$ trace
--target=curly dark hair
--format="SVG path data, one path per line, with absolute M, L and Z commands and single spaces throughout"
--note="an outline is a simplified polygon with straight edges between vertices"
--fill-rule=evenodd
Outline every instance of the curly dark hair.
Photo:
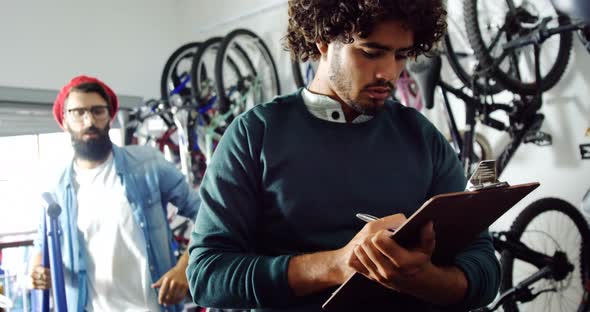
M 409 52 L 409 56 L 416 56 L 429 52 L 437 41 L 442 37 L 446 30 L 446 11 L 441 0 L 346 0 L 342 1 L 330 0 L 288 0 L 288 6 L 289 22 L 287 34 L 285 38 L 285 48 L 290 50 L 293 58 L 303 61 L 310 59 L 317 60 L 320 56 L 320 52 L 316 46 L 316 41 L 328 43 L 338 40 L 344 43 L 352 43 L 355 35 L 364 38 L 368 37 L 376 24 L 382 21 L 396 20 L 403 21 L 404 25 L 414 31 L 414 45 Z

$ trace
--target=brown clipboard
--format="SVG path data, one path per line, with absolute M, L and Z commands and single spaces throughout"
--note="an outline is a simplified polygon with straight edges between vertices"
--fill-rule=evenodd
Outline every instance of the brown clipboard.
M 396 230 L 392 237 L 396 242 L 405 247 L 410 247 L 418 243 L 420 230 L 428 221 L 433 221 L 436 238 L 436 245 L 431 261 L 436 264 L 451 263 L 453 258 L 465 248 L 495 221 L 522 199 L 539 186 L 537 182 L 510 186 L 503 186 L 476 190 L 436 195 L 427 201 L 401 226 Z M 335 291 L 322 307 L 325 311 L 347 311 L 356 306 L 366 306 L 366 304 L 390 304 L 385 302 L 376 303 L 380 300 L 399 302 L 400 301 L 413 301 L 407 296 L 397 293 L 370 280 L 361 274 L 355 273 Z

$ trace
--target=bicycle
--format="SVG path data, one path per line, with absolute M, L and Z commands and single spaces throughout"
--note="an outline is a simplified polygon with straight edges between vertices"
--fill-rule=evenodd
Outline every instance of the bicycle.
M 504 87 L 492 77 L 480 77 L 475 80 L 475 76 L 480 69 L 477 56 L 470 44 L 466 27 L 463 16 L 463 7 L 462 9 L 463 0 L 447 0 L 445 4 L 447 8 L 447 32 L 443 38 L 442 45 L 442 51 L 454 74 L 463 85 L 475 90 L 480 94 L 496 94 L 504 90 Z
M 519 311 L 518 303 L 532 304 L 530 311 L 546 310 L 551 311 L 590 311 L 590 230 L 586 221 L 578 209 L 567 202 L 556 198 L 542 198 L 528 206 L 519 214 L 508 231 L 502 232 L 492 232 L 494 248 L 501 254 L 500 260 L 502 275 L 499 297 L 488 306 L 472 310 L 472 312 L 496 311 L 501 305 L 506 312 Z M 539 296 L 544 299 L 536 300 Z
M 191 77 L 189 73 L 193 56 L 198 52 L 201 46 L 201 42 L 191 42 L 183 45 L 174 51 L 168 59 L 163 70 L 160 85 L 161 100 L 168 101 L 170 97 L 177 94 L 182 97 L 186 97 L 191 95 L 189 82 Z
M 553 198 L 543 198 L 526 207 L 517 217 L 509 231 L 492 233 L 494 246 L 501 254 L 502 278 L 500 297 L 488 306 L 473 311 L 495 311 L 501 304 L 508 311 L 518 311 L 518 302 L 541 302 L 547 308 L 547 303 L 539 298 L 547 300 L 554 294 L 562 297 L 565 292 L 572 290 L 577 295 L 575 305 L 579 311 L 586 311 L 589 307 L 590 279 L 588 275 L 588 266 L 590 266 L 590 235 L 587 223 L 576 208 L 561 200 Z M 416 67 L 415 76 L 419 77 L 418 82 L 428 106 L 432 107 L 435 87 L 440 88 L 449 118 L 449 126 L 459 149 L 459 155 L 467 176 L 471 173 L 472 166 L 477 159 L 473 155 L 473 134 L 478 121 L 485 125 L 510 134 L 511 140 L 504 148 L 497 160 L 497 173 L 501 174 L 520 144 L 529 142 L 546 145 L 551 143 L 551 135 L 539 131 L 545 116 L 538 112 L 542 104 L 542 93 L 540 87 L 534 96 L 517 95 L 510 104 L 495 103 L 492 96 L 480 96 L 475 89 L 472 95 L 468 94 L 461 89 L 454 88 L 440 80 L 440 56 L 436 56 Z M 453 94 L 465 104 L 467 131 L 462 139 L 459 133 L 453 113 L 449 104 L 448 93 Z M 569 224 L 563 229 L 575 229 L 578 239 L 574 241 L 577 251 L 567 250 L 571 241 L 571 237 L 557 237 L 567 231 L 555 226 L 543 227 L 544 222 L 557 222 L 565 219 Z M 539 30 L 535 30 L 528 35 L 505 44 L 506 51 L 528 44 Z M 506 113 L 509 118 L 509 125 L 490 117 L 491 113 L 498 110 Z M 538 44 L 535 48 L 535 75 L 540 78 L 539 57 L 539 49 Z M 514 273 L 521 273 L 528 263 L 539 271 L 526 273 L 522 279 Z M 551 244 L 551 248 L 539 248 L 538 244 Z M 569 304 L 566 311 L 572 311 Z M 537 86 L 542 80 L 536 79 Z M 548 233 L 556 229 L 558 233 Z
M 579 311 L 587 311 L 590 288 L 590 276 L 588 275 L 590 263 L 590 235 L 587 224 L 576 208 L 558 199 L 544 198 L 526 207 L 519 215 L 508 232 L 493 233 L 494 248 L 503 254 L 500 260 L 503 272 L 500 297 L 489 306 L 474 311 L 493 311 L 503 304 L 505 311 L 518 311 L 517 302 L 529 302 L 543 294 L 562 293 L 571 287 L 578 296 Z M 499 159 L 499 173 L 503 170 L 517 148 L 527 136 L 532 141 L 544 138 L 536 134 L 544 118 L 536 110 L 523 113 L 516 110 L 511 118 L 513 124 L 508 126 L 500 126 L 499 122 L 492 119 L 483 120 L 488 124 L 500 129 L 504 128 L 513 133 L 512 141 L 505 149 Z M 548 230 L 530 230 L 536 222 L 561 221 L 564 217 L 576 226 L 567 225 L 564 229 L 576 229 L 581 237 L 573 243 L 580 247 L 579 253 L 564 250 L 571 242 L 571 237 L 567 236 L 562 240 L 555 237 L 565 232 L 554 226 L 547 226 Z M 479 101 L 439 81 L 441 89 L 452 93 L 473 105 L 480 105 Z M 473 145 L 463 140 L 461 152 L 465 167 L 468 172 L 474 156 L 469 156 L 466 146 Z M 526 275 L 523 280 L 514 275 L 526 264 L 531 264 L 540 270 Z M 553 249 L 534 248 L 534 241 L 545 242 L 554 242 Z M 543 233 L 544 236 L 535 240 L 531 238 L 531 233 Z M 497 109 L 507 109 L 506 104 L 492 104 Z M 476 108 L 472 108 L 470 115 L 474 125 Z M 524 109 L 532 107 L 520 101 L 519 109 Z M 534 293 L 530 286 L 534 284 L 540 290 Z M 546 233 L 550 230 L 558 229 L 559 233 Z
M 557 84 L 565 72 L 569 61 L 572 48 L 573 32 L 577 32 L 586 48 L 590 48 L 587 44 L 588 24 L 583 22 L 574 20 L 554 9 L 553 4 L 548 0 L 529 1 L 525 0 L 483 1 L 479 0 L 464 0 L 464 17 L 470 44 L 476 54 L 480 64 L 479 71 L 490 71 L 492 77 L 509 90 L 520 94 L 535 95 L 539 87 L 543 91 L 547 91 Z M 535 69 L 528 71 L 521 70 L 531 65 L 531 59 L 547 61 L 540 76 L 536 74 Z M 539 49 L 542 43 L 557 33 L 549 45 L 552 49 L 545 47 L 542 58 L 534 57 L 535 49 Z M 527 44 L 507 49 L 502 44 L 515 40 L 530 40 L 533 50 Z
M 161 150 L 171 162 L 179 164 L 181 170 L 191 185 L 197 188 L 215 148 L 226 128 L 237 115 L 255 105 L 269 100 L 281 92 L 276 67 L 269 50 L 261 39 L 253 32 L 243 29 L 238 29 L 231 32 L 224 38 L 218 37 L 211 38 L 205 41 L 186 44 L 177 49 L 169 58 L 163 71 L 161 85 L 162 99 L 149 101 L 128 113 L 127 117 L 120 120 L 125 130 L 124 137 L 124 144 L 149 144 Z M 156 131 L 148 124 L 159 120 Z
M 236 115 L 258 104 L 267 102 L 281 93 L 279 77 L 276 65 L 268 48 L 262 39 L 252 32 L 246 29 L 236 29 L 224 37 L 215 60 L 215 80 L 216 88 L 219 93 L 219 109 L 223 114 L 233 107 L 235 116 Z M 239 68 L 239 73 L 232 69 L 235 65 Z

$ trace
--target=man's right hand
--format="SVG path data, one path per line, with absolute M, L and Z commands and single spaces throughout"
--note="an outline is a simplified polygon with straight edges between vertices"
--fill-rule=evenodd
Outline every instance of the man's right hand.
M 373 221 L 365 225 L 346 246 L 339 249 L 314 253 L 299 255 L 292 257 L 289 263 L 288 274 L 289 284 L 291 288 L 297 296 L 302 296 L 324 290 L 330 287 L 338 286 L 348 279 L 355 272 L 355 267 L 363 266 L 356 257 L 354 251 L 356 247 L 372 237 L 382 230 L 395 229 L 405 222 L 406 218 L 403 214 L 396 214 Z
M 404 214 L 398 213 L 399 214 L 390 215 L 367 223 L 353 238 L 347 245 L 336 251 L 340 256 L 340 262 L 342 266 L 342 270 L 347 273 L 345 279 L 346 279 L 355 272 L 352 268 L 355 267 L 362 266 L 354 253 L 354 249 L 368 240 L 372 239 L 375 234 L 384 230 L 394 230 L 400 227 L 407 219 Z
M 30 279 L 30 287 L 33 289 L 39 289 L 43 290 L 51 288 L 51 274 L 49 269 L 42 266 L 34 266 L 29 275 Z

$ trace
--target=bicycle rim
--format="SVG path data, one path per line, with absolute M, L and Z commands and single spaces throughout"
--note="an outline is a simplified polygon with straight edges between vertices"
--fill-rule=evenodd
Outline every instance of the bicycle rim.
M 232 108 L 236 115 L 258 104 L 269 101 L 280 93 L 280 86 L 277 69 L 274 61 L 268 48 L 261 38 L 249 30 L 237 29 L 228 34 L 223 40 L 218 54 L 216 58 L 215 71 L 216 88 L 221 95 L 219 99 L 219 107 L 222 114 Z M 237 76 L 228 62 L 231 58 L 241 73 L 241 77 Z
M 586 222 L 583 217 L 577 209 L 563 200 L 552 198 L 544 198 L 533 203 L 524 210 L 516 219 L 511 228 L 517 238 L 531 249 L 552 256 L 557 251 L 565 252 L 569 262 L 575 266 L 574 270 L 563 280 L 543 279 L 532 285 L 534 288 L 533 293 L 546 289 L 554 288 L 558 291 L 544 292 L 531 302 L 518 304 L 509 302 L 503 306 L 505 311 L 587 311 L 590 307 L 588 288 L 589 287 L 588 268 L 590 261 L 588 252 L 590 236 L 590 231 Z M 505 291 L 536 272 L 537 268 L 526 262 L 513 258 L 509 252 L 503 252 L 501 259 L 502 270 L 503 274 L 501 290 Z
M 553 28 L 571 23 L 569 18 L 557 14 L 550 0 L 510 0 L 500 1 L 466 0 L 464 8 L 465 21 L 470 43 L 482 64 L 483 68 L 491 68 L 503 51 L 502 44 L 526 34 L 545 17 L 553 17 L 547 28 Z M 534 95 L 537 91 L 535 72 L 534 48 L 532 44 L 514 50 L 496 67 L 491 69 L 491 74 L 504 86 L 511 91 L 525 94 Z M 541 74 L 541 91 L 547 91 L 557 84 L 566 70 L 570 55 L 572 44 L 572 32 L 566 32 L 551 37 L 542 44 L 540 56 Z M 516 9 L 509 9 L 512 5 Z

